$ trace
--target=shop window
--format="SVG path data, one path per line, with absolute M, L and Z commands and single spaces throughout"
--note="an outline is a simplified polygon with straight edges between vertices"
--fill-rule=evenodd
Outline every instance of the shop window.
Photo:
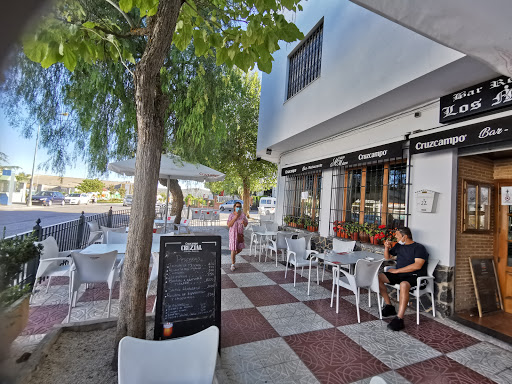
M 331 223 L 338 221 L 353 222 L 361 224 L 366 223 L 381 225 L 385 225 L 389 228 L 394 228 L 406 225 L 408 216 L 406 200 L 407 190 L 407 173 L 408 165 L 404 159 L 394 159 L 393 161 L 370 163 L 347 169 L 337 168 L 333 169 L 333 176 L 331 206 Z
M 320 208 L 320 199 L 322 184 L 322 172 L 312 172 L 299 175 L 286 177 L 285 190 L 285 203 L 284 207 L 285 221 L 287 224 L 299 227 L 304 227 L 311 226 L 318 227 Z
M 321 22 L 306 38 L 289 58 L 288 86 L 287 95 L 287 99 L 289 99 L 304 88 L 313 81 L 320 76 L 322 53 L 323 27 L 323 22 Z
M 483 184 L 476 182 L 464 180 L 463 194 L 464 208 L 462 227 L 463 225 L 463 231 L 486 231 L 490 230 L 491 199 L 492 193 L 492 187 L 487 184 Z

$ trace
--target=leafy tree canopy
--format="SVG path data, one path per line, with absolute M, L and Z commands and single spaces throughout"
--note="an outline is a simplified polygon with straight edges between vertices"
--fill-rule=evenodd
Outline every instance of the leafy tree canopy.
M 101 192 L 105 186 L 103 182 L 98 179 L 84 179 L 77 187 L 77 189 L 84 193 L 93 192 Z

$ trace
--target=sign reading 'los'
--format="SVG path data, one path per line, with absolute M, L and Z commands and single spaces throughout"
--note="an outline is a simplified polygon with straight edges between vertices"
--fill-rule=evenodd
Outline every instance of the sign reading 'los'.
M 440 114 L 439 119 L 440 123 L 446 123 L 463 118 L 506 107 L 512 107 L 512 78 L 502 76 L 473 86 L 442 97 L 440 99 Z

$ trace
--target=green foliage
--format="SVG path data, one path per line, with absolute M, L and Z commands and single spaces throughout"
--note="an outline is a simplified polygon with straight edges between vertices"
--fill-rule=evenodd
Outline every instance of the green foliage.
M 121 198 L 124 198 L 126 194 L 126 189 L 124 187 L 120 187 L 118 190 L 118 192 Z M 165 201 L 165 198 L 164 199 Z
M 103 182 L 102 182 L 98 179 L 84 179 L 77 187 L 77 189 L 84 193 L 93 192 L 101 192 L 105 186 Z
M 16 300 L 23 294 L 22 290 L 10 287 L 11 282 L 23 271 L 24 264 L 35 258 L 39 257 L 42 249 L 42 245 L 35 245 L 36 238 L 32 235 L 24 238 L 16 237 L 7 239 L 3 237 L 0 241 L 0 293 L 9 290 L 1 295 L 2 299 L 9 300 L 9 303 L 0 301 L 0 306 L 7 305 Z
M 235 193 L 242 194 L 244 185 L 252 192 L 270 189 L 277 184 L 277 165 L 266 161 L 257 160 L 256 151 L 259 109 L 260 82 L 256 73 L 245 74 L 239 70 L 229 70 L 226 75 L 226 94 L 224 98 L 227 106 L 218 115 L 218 124 L 224 127 L 227 133 L 221 141 L 211 144 L 213 157 L 203 160 L 210 161 L 211 166 L 226 174 L 225 180 L 221 182 L 208 183 L 208 187 L 215 193 L 222 191 L 231 194 Z
M 31 176 L 30 174 L 26 174 L 23 172 L 21 172 L 15 175 L 15 177 L 17 182 L 20 183 L 28 182 L 30 180 Z

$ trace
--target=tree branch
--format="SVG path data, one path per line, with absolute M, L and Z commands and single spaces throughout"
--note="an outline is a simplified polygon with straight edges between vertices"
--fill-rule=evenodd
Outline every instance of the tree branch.
M 137 28 L 133 22 L 130 18 L 125 12 L 121 10 L 119 6 L 111 0 L 104 0 L 107 2 L 111 5 L 117 10 L 121 13 L 126 20 L 130 26 L 131 29 Z

